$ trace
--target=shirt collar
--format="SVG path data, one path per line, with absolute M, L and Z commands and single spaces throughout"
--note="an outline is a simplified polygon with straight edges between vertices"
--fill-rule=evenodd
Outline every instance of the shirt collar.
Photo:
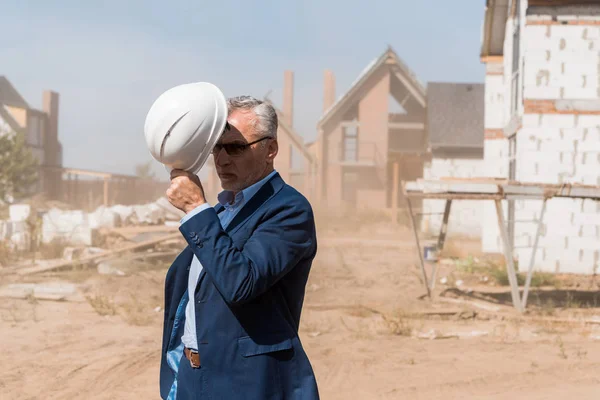
M 254 196 L 263 185 L 273 176 L 278 172 L 274 170 L 271 173 L 261 180 L 253 184 L 239 192 L 234 196 L 233 191 L 225 190 L 218 194 L 217 198 L 220 204 L 226 208 L 235 207 L 247 201 Z

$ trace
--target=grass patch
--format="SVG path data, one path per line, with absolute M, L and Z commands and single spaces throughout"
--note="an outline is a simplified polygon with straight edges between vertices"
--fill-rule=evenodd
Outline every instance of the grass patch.
M 469 255 L 467 258 L 456 260 L 456 268 L 458 272 L 466 274 L 479 274 L 489 276 L 492 281 L 501 286 L 509 286 L 509 281 L 507 269 L 505 265 L 500 264 L 487 261 L 480 261 Z M 553 273 L 534 271 L 531 280 L 531 287 L 558 287 L 560 282 Z M 517 281 L 519 286 L 525 285 L 527 273 L 517 273 Z M 518 268 L 518 263 L 515 263 L 515 268 Z
M 147 308 L 133 293 L 130 297 L 130 301 L 122 305 L 123 315 L 127 323 L 131 325 L 142 326 L 150 324 L 152 321 L 152 316 Z
M 96 295 L 88 296 L 86 298 L 88 302 L 96 312 L 99 316 L 105 316 L 109 315 L 112 316 L 117 314 L 117 306 L 107 297 L 103 295 L 97 294 Z
M 531 280 L 531 287 L 558 287 L 559 282 L 554 275 L 550 273 L 534 271 Z M 497 284 L 503 286 L 508 286 L 509 284 L 508 274 L 505 268 L 499 267 L 490 270 L 490 274 Z M 526 281 L 526 273 L 517 273 L 517 281 L 519 286 L 525 285 Z

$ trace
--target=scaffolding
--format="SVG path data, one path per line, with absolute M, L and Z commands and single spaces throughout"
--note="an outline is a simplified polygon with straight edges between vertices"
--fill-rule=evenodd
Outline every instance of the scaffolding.
M 430 280 L 427 276 L 424 257 L 419 238 L 419 230 L 416 224 L 412 206 L 411 199 L 436 199 L 445 200 L 444 212 L 437 242 L 437 250 L 442 251 L 446 237 L 450 212 L 453 201 L 464 200 L 491 200 L 495 202 L 497 218 L 511 291 L 512 303 L 516 310 L 522 314 L 526 308 L 540 235 L 542 230 L 543 222 L 547 201 L 553 198 L 562 198 L 600 200 L 600 187 L 575 184 L 550 184 L 526 183 L 501 179 L 478 178 L 464 179 L 449 178 L 440 180 L 420 180 L 413 182 L 402 182 L 402 190 L 407 202 L 409 219 L 414 235 L 420 263 L 420 269 L 427 294 L 431 299 L 431 292 L 434 286 L 437 267 L 434 263 Z M 503 200 L 511 201 L 518 200 L 534 200 L 541 201 L 539 218 L 536 219 L 537 227 L 522 297 L 520 295 L 513 255 L 513 242 L 510 240 L 502 204 Z

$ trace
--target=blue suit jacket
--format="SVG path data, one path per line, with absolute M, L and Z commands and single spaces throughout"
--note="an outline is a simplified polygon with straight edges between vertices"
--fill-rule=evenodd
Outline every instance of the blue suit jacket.
M 177 376 L 173 364 L 181 354 L 171 350 L 180 349 L 184 323 L 181 319 L 189 297 L 195 300 L 196 325 L 201 367 L 206 378 L 203 384 L 211 399 L 319 399 L 318 390 L 312 367 L 297 336 L 306 283 L 317 246 L 314 218 L 310 203 L 276 173 L 245 205 L 231 222 L 226 231 L 222 229 L 217 213 L 223 210 L 220 205 L 201 212 L 182 224 L 180 230 L 189 244 L 171 266 L 166 276 L 164 325 L 160 380 L 160 395 L 166 400 Z M 187 292 L 188 272 L 194 253 L 204 266 L 195 292 L 191 297 Z M 169 352 L 177 354 L 174 358 Z

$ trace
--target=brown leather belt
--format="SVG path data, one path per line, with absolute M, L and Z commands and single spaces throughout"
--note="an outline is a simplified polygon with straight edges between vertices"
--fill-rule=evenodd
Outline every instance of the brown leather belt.
M 194 350 L 192 350 L 186 347 L 184 347 L 184 351 L 185 357 L 189 360 L 191 367 L 196 369 L 201 367 L 200 366 L 200 357 L 198 352 Z

